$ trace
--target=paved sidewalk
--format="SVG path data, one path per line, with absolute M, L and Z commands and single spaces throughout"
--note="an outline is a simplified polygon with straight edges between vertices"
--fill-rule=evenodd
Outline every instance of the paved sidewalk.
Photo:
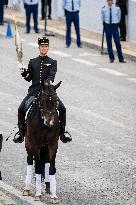
M 91 48 L 95 48 L 95 49 L 99 50 L 101 49 L 101 45 L 102 35 L 98 33 L 92 32 L 89 31 L 81 28 L 81 38 L 83 46 L 87 46 Z M 47 31 L 53 32 L 55 34 L 60 37 L 66 38 L 65 37 L 65 19 L 61 18 L 63 19 L 55 20 L 48 20 L 47 23 Z M 125 58 L 128 58 L 134 61 L 136 61 L 136 43 L 124 42 L 122 42 L 122 47 Z M 25 25 L 25 14 L 20 12 L 19 11 L 6 8 L 5 11 L 5 18 L 6 20 L 10 19 L 14 19 L 13 18 L 14 15 L 16 19 L 18 23 L 18 24 Z M 39 18 L 39 27 L 42 31 L 44 28 L 44 21 L 41 21 Z M 74 28 L 72 26 L 72 38 L 75 39 L 76 39 Z M 106 49 L 106 43 L 105 41 L 104 46 Z M 24 30 L 25 32 L 25 29 Z M 115 50 L 115 47 L 114 48 Z
M 0 205 L 17 205 L 17 203 L 11 199 L 11 198 L 1 191 L 0 192 Z

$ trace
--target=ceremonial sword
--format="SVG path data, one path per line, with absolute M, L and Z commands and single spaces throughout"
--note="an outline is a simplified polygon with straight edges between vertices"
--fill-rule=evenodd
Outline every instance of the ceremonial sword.
M 23 57 L 22 44 L 19 31 L 18 28 L 16 20 L 12 20 L 14 21 L 15 29 L 15 44 L 17 56 L 19 66 L 18 64 L 18 66 L 21 71 L 23 71 L 25 68 L 25 66 L 23 62 Z

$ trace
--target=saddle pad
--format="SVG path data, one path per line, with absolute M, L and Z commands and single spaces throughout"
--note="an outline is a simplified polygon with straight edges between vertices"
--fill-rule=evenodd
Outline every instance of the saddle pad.
M 26 100 L 25 107 L 26 112 L 30 107 L 30 106 L 35 98 L 35 96 L 31 96 L 27 101 Z

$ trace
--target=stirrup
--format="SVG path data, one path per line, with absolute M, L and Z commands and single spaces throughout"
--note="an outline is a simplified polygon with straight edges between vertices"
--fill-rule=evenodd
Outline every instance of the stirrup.
M 60 140 L 64 143 L 66 143 L 72 141 L 72 139 L 71 134 L 67 131 L 66 131 L 60 136 Z M 69 136 L 70 137 L 66 137 L 65 134 L 68 134 Z
M 16 143 L 22 143 L 24 141 L 24 137 L 21 137 L 20 132 L 19 134 L 19 130 L 15 135 L 13 141 Z M 20 136 L 17 138 L 15 138 L 17 134 L 18 135 Z
M 67 131 L 65 131 L 64 134 L 68 134 L 72 140 L 71 134 Z

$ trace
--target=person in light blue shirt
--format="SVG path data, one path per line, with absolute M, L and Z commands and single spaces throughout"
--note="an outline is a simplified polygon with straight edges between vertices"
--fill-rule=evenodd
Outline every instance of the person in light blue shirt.
M 79 11 L 80 9 L 80 4 L 81 4 L 80 0 L 75 0 L 73 1 L 74 7 L 74 9 L 72 9 L 72 0 L 63 0 L 63 7 L 64 9 L 69 11 L 72 12 Z
M 30 23 L 31 14 L 33 15 L 34 25 L 34 27 L 35 33 L 39 33 L 38 24 L 38 4 L 39 0 L 24 0 L 24 6 L 26 14 L 26 33 L 30 33 L 31 28 Z
M 119 24 L 121 19 L 121 12 L 119 7 L 115 6 L 115 4 L 112 4 L 111 7 L 112 13 L 111 11 L 112 19 L 112 24 Z M 106 24 L 110 24 L 110 8 L 108 4 L 106 5 L 102 8 L 102 18 L 103 22 L 108 23 Z
M 62 4 L 65 13 L 66 21 L 66 46 L 67 48 L 70 47 L 71 43 L 71 25 L 73 21 L 75 29 L 76 32 L 77 40 L 76 42 L 78 47 L 81 48 L 80 31 L 79 18 L 80 4 L 80 0 L 63 0 L 63 6 Z
M 110 60 L 111 63 L 113 63 L 115 59 L 112 46 L 112 36 L 113 38 L 116 46 L 119 62 L 121 63 L 125 63 L 120 42 L 120 39 L 118 27 L 120 22 L 121 17 L 121 13 L 120 8 L 116 6 L 113 2 L 113 0 L 107 0 L 107 5 L 106 5 L 103 7 L 101 12 L 102 16 L 102 21 L 104 26 L 104 30 L 106 34 L 107 47 Z

